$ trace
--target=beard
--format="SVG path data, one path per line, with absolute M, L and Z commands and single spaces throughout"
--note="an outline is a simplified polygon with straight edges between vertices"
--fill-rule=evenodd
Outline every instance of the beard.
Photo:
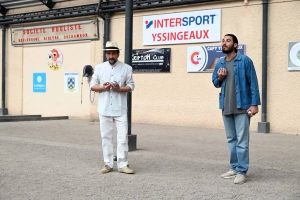
M 226 46 L 224 46 L 228 48 L 226 50 L 224 47 L 223 45 L 222 47 L 222 52 L 225 53 L 230 53 L 234 51 L 234 46 L 233 45 L 228 47 Z
M 114 58 L 108 60 L 111 65 L 114 65 L 117 61 L 117 59 L 112 59 Z

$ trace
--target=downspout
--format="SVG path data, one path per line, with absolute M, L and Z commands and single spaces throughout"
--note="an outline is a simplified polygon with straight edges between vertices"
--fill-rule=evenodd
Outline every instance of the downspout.
M 126 0 L 125 19 L 125 58 L 124 56 L 125 63 L 131 66 L 132 64 L 132 49 L 133 43 L 132 45 L 133 38 L 132 40 L 133 32 L 133 1 L 131 0 Z M 133 151 L 137 149 L 137 135 L 135 135 L 131 134 L 132 116 L 132 92 L 128 92 L 127 95 L 127 109 L 128 129 L 128 145 L 129 151 Z
M 263 133 L 269 133 L 270 131 L 270 124 L 267 120 L 267 65 L 267 57 L 268 33 L 268 0 L 262 0 L 263 8 L 263 19 L 262 24 L 263 28 L 262 35 L 262 93 L 261 118 L 261 122 L 258 123 L 258 132 Z
M 103 48 L 104 50 L 107 41 L 109 41 L 110 25 L 110 15 L 111 14 L 107 13 L 104 18 L 99 11 L 100 11 L 102 0 L 99 0 L 96 12 L 100 18 L 101 17 L 104 21 L 104 29 L 103 44 Z M 105 51 L 103 51 L 103 62 L 107 61 Z M 109 0 L 106 1 L 109 2 Z
M 5 71 L 6 55 L 6 24 L 2 25 L 2 106 L 0 110 L 0 115 L 8 115 L 8 110 L 9 109 L 5 108 Z
M 133 2 L 130 0 L 126 0 L 125 20 L 125 59 L 125 63 L 131 66 L 132 64 L 132 42 L 133 22 Z M 128 113 L 127 111 L 128 117 L 128 135 L 131 135 L 131 114 L 132 98 L 132 94 L 133 93 L 129 92 L 127 94 L 127 105 Z
M 109 41 L 110 27 L 110 15 L 108 12 L 105 16 L 104 23 L 104 29 L 103 44 L 103 48 L 104 50 L 107 41 Z M 105 51 L 103 51 L 103 62 L 107 61 L 105 53 Z

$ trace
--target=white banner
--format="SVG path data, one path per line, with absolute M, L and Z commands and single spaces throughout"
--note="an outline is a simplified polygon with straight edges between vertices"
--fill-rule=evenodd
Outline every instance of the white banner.
M 64 89 L 65 93 L 78 93 L 78 86 L 79 82 L 78 79 L 79 73 L 77 72 L 65 72 L 64 81 Z
M 218 42 L 221 40 L 221 9 L 215 9 L 213 10 L 209 10 L 188 12 L 184 12 L 180 13 L 159 15 L 145 16 L 143 18 L 143 45 L 153 45 L 168 44 L 191 43 Z

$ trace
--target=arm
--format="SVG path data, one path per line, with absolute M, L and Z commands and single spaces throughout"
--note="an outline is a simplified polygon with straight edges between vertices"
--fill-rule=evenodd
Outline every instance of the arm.
M 93 73 L 92 79 L 90 83 L 90 89 L 91 91 L 100 92 L 108 91 L 110 88 L 111 87 L 110 84 L 104 85 L 106 84 L 100 85 L 100 81 L 98 76 L 99 72 L 99 66 L 96 66 L 95 68 L 94 75 Z
M 255 115 L 259 111 L 258 106 L 259 105 L 261 104 L 260 100 L 260 96 L 259 91 L 258 82 L 255 68 L 254 67 L 252 60 L 249 57 L 246 61 L 247 73 L 247 80 L 250 85 L 251 95 L 251 105 L 247 110 L 246 112 L 251 111 L 251 116 Z
M 97 84 L 95 86 L 94 84 L 91 88 L 92 91 L 98 92 L 102 92 L 110 90 L 111 84 L 106 84 L 108 85 L 103 84 L 102 86 Z
M 132 74 L 132 67 L 128 65 L 127 64 L 128 69 L 127 70 L 125 84 L 125 86 L 121 87 L 119 85 L 113 86 L 115 85 L 112 85 L 112 89 L 115 91 L 120 92 L 130 92 L 134 90 L 135 86 L 135 85 Z

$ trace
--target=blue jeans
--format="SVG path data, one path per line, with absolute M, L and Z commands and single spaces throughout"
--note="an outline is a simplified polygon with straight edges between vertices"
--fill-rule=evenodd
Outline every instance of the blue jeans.
M 249 134 L 250 118 L 246 113 L 244 114 L 239 114 L 223 115 L 223 120 L 225 127 L 225 128 L 228 144 L 230 151 L 230 159 L 231 169 L 235 171 L 239 174 L 244 174 L 248 171 L 249 163 Z

